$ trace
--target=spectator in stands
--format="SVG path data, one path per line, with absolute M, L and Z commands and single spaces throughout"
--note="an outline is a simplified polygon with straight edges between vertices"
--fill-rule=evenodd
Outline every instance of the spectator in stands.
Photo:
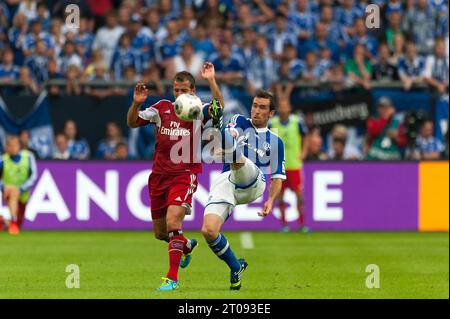
M 365 58 L 365 52 L 366 50 L 363 44 L 358 43 L 354 47 L 353 58 L 346 61 L 345 67 L 345 72 L 350 80 L 355 84 L 367 90 L 370 89 L 370 82 L 372 71 L 372 65 L 370 61 Z
M 372 71 L 372 80 L 381 81 L 395 81 L 399 80 L 398 74 L 397 67 L 389 62 L 389 49 L 387 44 L 381 43 L 378 49 L 378 61 L 374 65 Z
M 50 35 L 50 39 L 53 51 L 51 55 L 52 56 L 59 57 L 62 51 L 65 41 L 65 37 L 62 31 L 62 28 L 63 24 L 62 20 L 58 18 L 54 18 L 51 22 Z
M 417 55 L 416 44 L 413 42 L 408 42 L 406 45 L 406 53 L 404 57 L 399 59 L 398 64 L 398 70 L 399 76 L 403 84 L 405 90 L 409 91 L 414 84 L 419 83 L 423 83 L 423 73 L 425 65 L 425 60 L 421 57 Z
M 347 41 L 347 56 L 351 56 L 353 52 L 353 48 L 354 48 L 356 44 L 362 44 L 366 50 L 365 49 L 365 54 L 366 58 L 373 62 L 377 54 L 378 45 L 378 41 L 373 37 L 369 34 L 367 34 L 367 30 L 366 25 L 364 19 L 360 18 L 355 20 L 355 24 L 354 28 L 355 32 L 353 36 Z
M 224 28 L 226 25 L 229 17 L 226 11 L 221 11 L 219 7 L 219 1 L 215 0 L 206 0 L 202 9 L 198 15 L 198 23 L 204 27 L 208 30 L 212 28 Z M 246 18 L 251 22 L 254 19 L 248 14 Z M 239 21 L 244 21 L 243 19 Z
M 345 40 L 347 36 L 344 31 L 341 25 L 334 20 L 333 7 L 330 5 L 325 5 L 321 7 L 320 22 L 325 26 L 329 41 L 339 45 L 339 49 L 343 49 L 345 46 Z M 317 28 L 316 31 L 317 34 Z
M 285 44 L 289 43 L 297 47 L 297 42 L 298 42 L 294 28 L 289 24 L 286 16 L 279 12 L 276 15 L 275 21 L 272 26 L 271 24 L 266 32 L 268 38 L 269 46 L 274 58 L 277 59 L 281 57 L 283 53 L 283 49 Z
M 323 140 L 321 136 L 320 129 L 317 127 L 313 127 L 315 128 L 312 128 L 307 138 L 308 138 L 309 144 L 308 142 L 308 147 L 307 156 L 305 160 L 308 161 L 313 161 L 326 160 L 328 159 L 327 155 L 322 149 L 323 144 Z
M 247 28 L 243 30 L 242 31 L 238 46 L 235 49 L 234 53 L 240 56 L 242 60 L 244 65 L 249 65 L 253 58 L 255 54 L 255 46 L 256 34 L 255 30 L 254 30 L 250 28 Z
M 408 9 L 404 16 L 403 23 L 403 31 L 409 35 L 409 38 L 413 39 L 417 46 L 419 54 L 424 55 L 430 54 L 432 52 L 436 30 L 436 14 L 428 4 L 428 0 L 417 0 L 416 5 L 410 9 Z
M 42 26 L 40 22 L 35 19 L 30 22 L 30 28 L 31 32 L 29 33 L 23 38 L 21 46 L 25 57 L 28 57 L 34 54 L 37 41 L 40 40 L 44 41 L 47 48 L 47 55 L 51 57 L 54 53 L 58 53 L 55 50 L 55 39 L 47 33 L 42 30 Z
M 402 34 L 401 23 L 401 13 L 397 11 L 392 11 L 388 16 L 388 26 L 385 30 L 385 35 L 386 41 L 390 51 L 394 51 L 394 39 L 395 35 L 400 34 Z
M 181 47 L 181 52 L 174 57 L 168 61 L 167 67 L 165 71 L 165 76 L 168 80 L 174 77 L 176 73 L 183 71 L 187 71 L 191 73 L 195 78 L 199 79 L 201 75 L 201 72 L 204 61 L 202 55 L 196 53 L 191 41 L 188 41 L 183 43 Z
M 142 33 L 146 34 L 151 39 L 153 43 L 158 43 L 162 41 L 167 35 L 167 31 L 165 27 L 160 23 L 160 19 L 159 14 L 157 8 L 153 7 L 148 9 L 145 16 L 145 21 L 147 25 L 142 28 Z
M 115 89 L 106 83 L 111 80 L 106 67 L 103 63 L 99 63 L 94 66 L 94 74 L 89 77 L 86 84 L 85 90 L 85 94 L 92 97 L 99 99 L 103 99 L 114 94 Z M 89 85 L 89 83 L 95 81 L 104 82 L 104 85 Z
M 302 45 L 312 37 L 314 33 L 314 27 L 317 21 L 317 17 L 309 10 L 308 5 L 308 0 L 297 0 L 296 3 L 295 11 L 291 11 L 288 17 L 289 20 L 296 29 L 296 33 L 298 37 L 298 48 L 300 49 Z M 301 50 L 299 55 L 301 58 Z
M 336 124 L 333 128 L 331 134 L 331 147 L 328 152 L 328 158 L 336 160 L 358 160 L 362 158 L 362 154 L 355 145 L 349 142 L 349 135 L 347 127 L 341 124 Z
M 420 153 L 420 160 L 435 160 L 440 158 L 442 153 L 445 149 L 443 143 L 433 136 L 434 129 L 434 125 L 432 120 L 426 120 L 421 126 L 419 135 L 416 141 L 416 146 Z
M 65 74 L 66 80 L 67 78 L 67 83 L 65 89 L 65 95 L 80 95 L 82 92 L 81 83 L 80 85 L 80 80 L 82 73 L 80 68 L 75 64 L 70 64 Z
M 96 34 L 93 44 L 93 49 L 98 49 L 102 52 L 104 65 L 111 66 L 111 61 L 119 39 L 125 29 L 117 24 L 117 17 L 115 12 L 111 10 L 107 13 L 105 17 L 106 25 L 99 28 Z
M 159 61 L 161 67 L 166 68 L 170 60 L 177 55 L 183 40 L 180 36 L 178 25 L 178 20 L 171 20 L 166 24 L 167 33 L 167 37 L 160 43 L 156 53 L 157 57 L 157 61 Z
M 128 147 L 126 143 L 121 142 L 116 145 L 113 157 L 114 160 L 129 160 L 133 158 L 129 155 Z
M 87 65 L 84 70 L 83 75 L 83 80 L 87 80 L 88 79 L 94 75 L 95 66 L 99 64 L 103 64 L 103 55 L 101 50 L 97 49 L 96 49 L 92 51 L 92 56 L 89 63 Z
M 427 57 L 425 64 L 423 75 L 426 82 L 434 88 L 440 94 L 448 93 L 449 83 L 449 63 L 448 58 L 446 55 L 446 50 L 445 43 L 443 39 L 437 39 L 435 45 L 434 54 Z
M 361 18 L 364 14 L 364 12 L 354 4 L 354 0 L 342 0 L 342 6 L 337 7 L 335 10 L 335 21 L 341 25 L 346 36 L 351 37 L 355 34 L 355 23 L 356 19 Z
M 22 150 L 26 150 L 32 153 L 37 160 L 39 157 L 37 151 L 31 147 L 30 146 L 30 135 L 28 130 L 21 130 L 19 134 L 19 139 L 21 147 Z
M 115 80 L 122 80 L 124 76 L 124 69 L 129 66 L 131 66 L 136 70 L 140 70 L 142 61 L 139 52 L 131 46 L 131 38 L 129 34 L 124 33 L 120 36 L 118 45 L 113 55 L 110 68 L 113 74 Z
M 91 58 L 93 42 L 94 42 L 94 35 L 89 29 L 89 20 L 85 17 L 80 17 L 80 22 L 79 26 L 78 33 L 75 38 L 74 42 L 76 47 L 76 53 L 82 58 L 84 66 L 87 61 Z
M 49 32 L 50 30 L 51 22 L 50 13 L 45 2 L 40 2 L 37 4 L 36 13 L 36 19 L 42 24 L 42 28 L 45 32 Z
M 64 125 L 64 133 L 67 139 L 70 156 L 72 158 L 80 160 L 84 160 L 89 159 L 90 154 L 90 150 L 87 141 L 79 136 L 77 127 L 76 123 L 72 120 L 67 120 Z
M 148 68 L 153 66 L 154 62 L 155 54 L 154 49 L 154 43 L 150 36 L 142 31 L 142 17 L 136 13 L 131 15 L 128 25 L 127 29 L 127 33 L 130 38 L 131 43 L 131 47 L 136 58 L 138 63 L 134 63 L 134 67 L 137 73 L 141 73 L 144 68 Z M 119 44 L 120 46 L 120 39 Z
M 14 54 L 14 63 L 20 65 L 23 63 L 24 55 L 23 56 L 22 46 L 27 35 L 28 31 L 28 24 L 25 15 L 21 13 L 18 13 L 14 16 L 12 26 L 8 32 L 8 38 L 13 50 Z
M 231 49 L 231 45 L 228 43 L 223 43 L 218 50 L 218 54 L 213 54 L 210 58 L 215 67 L 216 75 L 216 79 L 220 82 L 225 84 L 232 85 L 243 79 L 244 73 L 244 67 L 241 60 L 240 56 L 236 55 L 232 55 Z
M 37 40 L 36 45 L 35 54 L 26 58 L 24 64 L 29 68 L 34 79 L 39 83 L 45 81 L 48 77 L 48 62 L 49 58 L 46 53 L 47 49 L 45 43 L 41 40 Z
M 258 89 L 266 89 L 271 87 L 275 80 L 275 74 L 276 67 L 269 50 L 266 38 L 261 35 L 257 37 L 255 45 L 256 52 L 254 57 L 246 69 L 247 87 L 249 94 L 253 96 Z
M 26 17 L 29 22 L 37 17 L 37 1 L 35 0 L 21 0 L 17 11 L 24 14 Z
M 71 159 L 70 152 L 68 145 L 68 141 L 67 138 L 64 133 L 58 133 L 55 137 L 55 141 L 52 158 L 54 159 L 61 160 L 66 160 Z
M 381 97 L 378 104 L 378 118 L 370 117 L 367 122 L 367 129 L 364 147 L 364 151 L 367 160 L 401 160 L 401 148 L 406 147 L 407 141 L 403 126 L 395 115 L 396 110 L 390 99 L 386 97 Z
M 108 122 L 106 126 L 106 138 L 99 143 L 95 157 L 101 159 L 114 159 L 114 155 L 116 147 L 120 143 L 126 143 L 126 141 L 122 135 L 122 133 L 117 123 L 113 122 Z
M 302 70 L 303 70 L 304 66 L 303 62 L 299 59 L 297 57 L 297 48 L 291 44 L 286 44 L 284 48 L 284 57 L 289 61 L 290 75 L 291 80 L 296 80 L 300 78 Z
M 331 52 L 332 59 L 335 61 L 340 61 L 340 50 L 339 45 L 329 38 L 327 28 L 324 23 L 320 22 L 316 24 L 314 38 L 313 38 L 306 42 L 304 49 L 302 51 L 306 52 L 311 51 L 319 52 L 319 50 L 326 48 Z
M 333 160 L 340 161 L 345 160 L 345 153 L 344 155 L 346 141 L 344 140 L 346 139 L 338 138 L 333 138 L 330 150 L 333 154 L 333 156 L 329 156 L 328 159 Z
M 213 43 L 209 37 L 208 36 L 205 27 L 199 24 L 198 24 L 194 30 L 193 33 L 193 37 L 192 42 L 196 52 L 203 55 L 203 59 L 205 59 L 215 52 L 215 48 Z
M 301 79 L 305 81 L 320 81 L 325 75 L 325 70 L 322 69 L 320 64 L 318 63 L 319 61 L 317 58 L 316 52 L 312 51 L 310 51 L 306 53 L 306 58 L 301 73 Z
M 38 85 L 32 77 L 30 71 L 27 67 L 21 67 L 19 73 L 20 71 L 19 79 L 21 86 L 20 91 L 16 94 L 21 95 L 31 95 L 39 93 L 39 89 Z
M 393 40 L 393 44 L 394 48 L 390 56 L 389 61 L 392 64 L 397 66 L 398 68 L 399 60 L 403 58 L 404 58 L 405 44 L 405 39 L 403 35 L 403 34 L 398 33 L 400 34 L 395 34 Z
M 180 18 L 180 28 L 190 35 L 191 35 L 197 24 L 197 22 L 193 8 L 191 6 L 187 6 L 185 5 L 182 10 Z
M 281 99 L 289 99 L 294 88 L 294 82 L 291 77 L 290 66 L 290 61 L 283 56 L 277 66 L 276 76 L 276 80 L 273 86 L 273 90 L 275 93 L 275 95 Z
M 1 60 L 2 60 L 2 64 L 0 64 L 0 81 L 5 82 L 7 82 L 19 79 L 20 74 L 20 70 L 19 66 L 15 65 L 14 66 L 13 60 L 14 62 L 14 54 L 12 49 L 7 47 L 3 50 Z
M 64 78 L 63 74 L 59 72 L 57 64 L 57 60 L 52 59 L 48 61 L 47 68 L 48 66 L 47 75 L 47 80 L 59 80 Z M 60 87 L 56 85 L 53 85 L 48 88 L 50 94 L 53 95 L 58 95 L 62 92 Z
M 348 84 L 349 81 L 344 71 L 344 68 L 342 64 L 338 63 L 333 65 L 332 65 L 325 75 L 325 82 L 328 82 L 330 88 L 332 92 L 339 92 L 343 90 L 347 87 L 349 83 Z
M 68 41 L 64 44 L 63 49 L 60 56 L 58 60 L 58 65 L 59 69 L 63 74 L 66 73 L 71 65 L 75 65 L 78 69 L 82 69 L 83 65 L 81 57 L 77 54 L 75 50 L 75 46 L 73 42 Z

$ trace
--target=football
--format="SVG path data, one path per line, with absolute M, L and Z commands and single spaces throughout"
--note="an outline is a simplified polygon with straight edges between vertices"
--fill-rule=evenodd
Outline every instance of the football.
M 178 118 L 184 121 L 188 121 L 189 122 L 197 119 L 200 114 L 202 106 L 202 102 L 199 97 L 194 94 L 186 93 L 179 96 L 176 100 L 174 104 L 175 112 Z

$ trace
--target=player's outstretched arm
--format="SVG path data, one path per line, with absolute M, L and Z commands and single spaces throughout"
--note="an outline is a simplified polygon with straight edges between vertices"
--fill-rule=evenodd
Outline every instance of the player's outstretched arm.
M 211 91 L 212 97 L 212 99 L 217 99 L 220 103 L 223 109 L 225 106 L 222 94 L 218 85 L 215 78 L 215 69 L 213 64 L 209 62 L 204 63 L 204 64 L 202 68 L 201 74 L 204 80 L 205 79 L 208 83 Z
M 282 185 L 283 180 L 279 178 L 273 178 L 275 179 L 271 179 L 269 189 L 269 198 L 264 204 L 263 210 L 262 211 L 258 213 L 258 215 L 264 217 L 268 215 L 271 211 L 275 200 L 281 191 Z
M 148 90 L 145 85 L 144 83 L 140 82 L 135 86 L 133 97 L 133 101 L 128 111 L 127 116 L 127 125 L 131 128 L 135 128 L 140 126 L 138 122 L 138 116 L 139 108 L 142 103 L 144 103 L 148 96 Z

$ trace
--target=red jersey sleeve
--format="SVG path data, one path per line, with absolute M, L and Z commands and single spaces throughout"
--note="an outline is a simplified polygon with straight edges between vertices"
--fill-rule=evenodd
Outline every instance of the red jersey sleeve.
M 138 119 L 137 121 L 140 126 L 143 126 L 148 124 L 153 123 L 157 124 L 159 126 L 161 122 L 159 111 L 161 101 L 160 101 L 147 108 L 138 112 Z

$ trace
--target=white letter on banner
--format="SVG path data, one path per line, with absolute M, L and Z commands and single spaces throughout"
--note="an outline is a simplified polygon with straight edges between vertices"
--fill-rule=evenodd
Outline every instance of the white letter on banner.
M 26 219 L 33 222 L 38 214 L 55 214 L 59 221 L 64 221 L 70 218 L 70 213 L 64 200 L 50 172 L 46 168 L 43 172 L 35 187 L 27 207 L 26 215 Z M 48 200 L 44 199 L 48 196 Z
M 126 196 L 126 200 L 128 208 L 133 215 L 140 220 L 145 221 L 151 221 L 151 214 L 150 207 L 144 205 L 141 200 L 141 193 L 143 188 L 145 187 L 148 194 L 148 177 L 152 170 L 145 170 L 139 172 L 133 176 L 129 183 L 127 187 Z
M 76 195 L 77 199 L 77 220 L 89 220 L 90 216 L 90 198 L 98 205 L 110 216 L 112 220 L 117 221 L 119 220 L 118 202 L 119 200 L 118 184 L 119 180 L 118 172 L 114 170 L 110 170 L 106 171 L 105 186 L 106 191 L 104 192 L 86 175 L 81 170 L 77 170 L 76 174 L 77 186 L 77 191 Z
M 340 207 L 327 207 L 329 203 L 337 204 L 341 203 L 343 197 L 342 190 L 334 189 L 328 189 L 328 185 L 341 185 L 343 182 L 343 171 L 315 171 L 313 177 L 313 221 L 342 221 L 343 217 L 343 209 Z

